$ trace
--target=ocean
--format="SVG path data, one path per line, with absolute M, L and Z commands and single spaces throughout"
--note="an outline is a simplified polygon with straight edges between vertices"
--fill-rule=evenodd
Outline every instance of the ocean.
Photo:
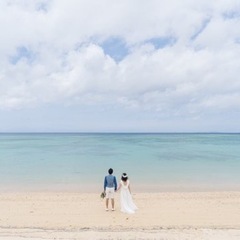
M 0 133 L 0 191 L 85 191 L 90 192 L 101 191 L 103 186 L 103 180 L 109 168 L 113 168 L 115 177 L 119 180 L 123 172 L 128 173 L 132 188 L 136 191 L 186 191 L 231 190 L 240 190 L 240 134 L 188 133 Z

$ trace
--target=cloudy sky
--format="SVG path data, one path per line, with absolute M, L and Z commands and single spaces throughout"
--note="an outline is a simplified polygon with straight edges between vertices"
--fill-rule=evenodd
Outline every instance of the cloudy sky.
M 167 0 L 118 0 L 4 0 L 0 2 L 0 28 L 1 32 L 0 51 L 0 132 L 54 132 L 59 131 L 112 132 L 240 132 L 240 0 Z

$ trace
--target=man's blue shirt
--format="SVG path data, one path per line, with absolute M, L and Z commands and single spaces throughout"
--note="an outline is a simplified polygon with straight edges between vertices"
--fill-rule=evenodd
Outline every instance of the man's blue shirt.
M 105 177 L 104 182 L 104 190 L 106 190 L 106 187 L 110 188 L 114 188 L 116 192 L 117 188 L 117 184 L 116 177 L 111 175 L 109 175 Z

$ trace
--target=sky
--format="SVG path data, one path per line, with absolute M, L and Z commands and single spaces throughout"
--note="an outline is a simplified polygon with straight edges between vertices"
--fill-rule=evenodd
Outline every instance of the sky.
M 240 0 L 167 0 L 123 0 L 119 1 L 105 0 L 0 0 L 0 28 L 1 32 L 0 49 L 0 132 L 240 132 Z

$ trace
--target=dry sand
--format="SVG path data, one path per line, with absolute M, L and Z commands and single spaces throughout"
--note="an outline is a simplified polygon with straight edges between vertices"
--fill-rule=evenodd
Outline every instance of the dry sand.
M 119 195 L 116 193 L 116 211 L 106 212 L 104 203 L 99 194 L 84 193 L 50 192 L 41 193 L 37 192 L 25 193 L 0 193 L 0 238 L 5 240 L 38 239 L 159 239 L 163 240 L 190 239 L 199 240 L 197 239 L 235 240 L 240 239 L 240 192 L 213 192 L 157 193 L 137 193 L 133 194 L 133 198 L 139 209 L 136 214 L 131 215 L 125 214 L 120 212 L 119 199 Z

